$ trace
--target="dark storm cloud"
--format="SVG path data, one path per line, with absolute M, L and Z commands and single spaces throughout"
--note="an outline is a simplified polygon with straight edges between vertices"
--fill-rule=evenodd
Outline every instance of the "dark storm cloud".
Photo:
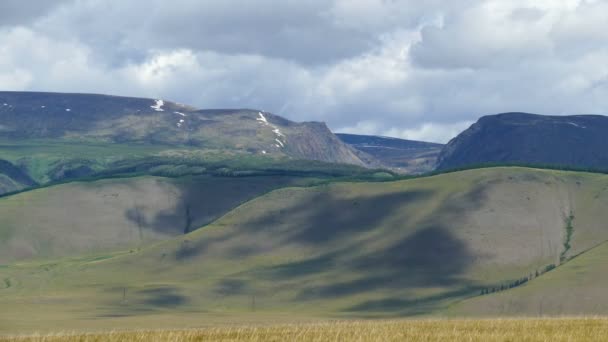
M 551 114 L 603 113 L 608 104 L 608 67 L 608 2 L 590 0 L 536 1 L 468 0 L 458 1 L 436 0 L 334 0 L 330 1 L 260 0 L 252 1 L 144 0 L 0 1 L 0 87 L 6 89 L 95 92 L 165 98 L 202 107 L 257 107 L 297 120 L 326 120 L 334 130 L 391 135 L 444 142 L 481 115 L 514 110 Z

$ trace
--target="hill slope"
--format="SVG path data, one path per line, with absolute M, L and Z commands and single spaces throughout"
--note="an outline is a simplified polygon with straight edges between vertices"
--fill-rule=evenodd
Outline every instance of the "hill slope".
M 272 190 L 285 186 L 312 184 L 316 179 L 285 176 L 262 177 L 219 177 L 195 176 L 179 178 L 145 177 L 100 180 L 92 182 L 77 182 L 29 191 L 0 199 L 0 264 L 33 258 L 44 259 L 105 252 L 141 247 L 152 242 L 163 240 L 188 233 L 215 220 L 241 203 Z
M 569 316 L 580 315 L 584 316 L 597 315 L 605 315 L 608 311 L 608 297 L 604 294 L 608 284 L 608 265 L 606 261 L 608 257 L 608 243 L 603 243 L 597 247 L 581 255 L 559 268 L 543 275 L 522 286 L 510 290 L 465 301 L 450 309 L 450 313 L 456 315 L 495 316 L 518 315 L 535 316 L 552 315 Z
M 608 169 L 608 151 L 604 147 L 608 145 L 608 117 L 597 115 L 546 116 L 523 113 L 505 113 L 496 115 L 485 116 L 448 143 L 439 156 L 438 169 L 448 169 L 480 164 L 495 163 L 515 163 L 574 167 L 579 168 Z
M 478 295 L 485 288 L 509 283 L 589 249 L 608 238 L 604 223 L 608 218 L 608 179 L 605 175 L 516 168 L 494 168 L 459 172 L 405 181 L 378 183 L 340 183 L 307 188 L 288 188 L 277 190 L 242 205 L 208 226 L 181 237 L 130 253 L 48 263 L 5 266 L 2 272 L 11 285 L 0 291 L 0 304 L 10 312 L 17 310 L 37 320 L 38 327 L 51 319 L 44 312 L 88 324 L 123 316 L 142 325 L 154 315 L 188 312 L 189 316 L 252 312 L 285 312 L 313 316 L 397 316 L 435 313 L 462 299 Z M 17 324 L 15 316 L 0 315 L 0 319 Z
M 337 133 L 336 135 L 344 142 L 356 149 L 362 152 L 372 156 L 386 166 L 403 173 L 414 174 L 418 174 L 432 171 L 435 167 L 437 158 L 443 146 L 442 144 L 424 142 L 385 137 Z

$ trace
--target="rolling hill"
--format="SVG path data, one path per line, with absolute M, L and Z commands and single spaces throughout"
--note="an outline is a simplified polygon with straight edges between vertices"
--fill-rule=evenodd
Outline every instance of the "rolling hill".
M 140 248 L 148 244 L 188 233 L 215 220 L 241 203 L 274 189 L 287 186 L 299 186 L 312 184 L 318 180 L 312 177 L 278 176 L 236 177 L 187 176 L 178 178 L 154 177 L 142 177 L 100 180 L 91 182 L 76 182 L 33 190 L 0 199 L 0 264 L 23 260 L 55 258 L 107 252 L 132 248 Z
M 608 239 L 604 223 L 608 218 L 608 178 L 601 174 L 544 170 L 511 167 L 470 170 L 402 181 L 374 183 L 334 183 L 311 187 L 279 189 L 243 204 L 201 229 L 137 250 L 44 262 L 25 262 L 1 266 L 5 286 L 0 291 L 1 321 L 18 329 L 30 329 L 76 322 L 84 326 L 115 326 L 119 322 L 134 327 L 167 327 L 183 324 L 162 317 L 211 317 L 290 314 L 299 317 L 390 317 L 441 313 L 463 300 L 478 296 L 489 288 L 505 287 L 540 270 L 539 276 L 529 286 L 582 260 L 584 255 L 568 260 Z M 31 323 L 15 317 L 31 317 Z M 483 298 L 509 293 L 504 291 Z
M 398 172 L 409 174 L 420 174 L 433 171 L 436 165 L 437 158 L 443 146 L 442 144 L 408 140 L 388 137 L 360 135 L 337 133 L 336 135 L 344 142 L 356 149 L 368 155 L 372 156 L 384 165 L 389 167 Z
M 521 113 L 505 113 L 503 114 L 484 116 L 469 128 L 453 139 L 446 145 L 439 156 L 437 169 L 444 170 L 483 164 L 521 164 L 603 170 L 608 170 L 608 151 L 604 147 L 608 145 L 608 117 L 597 115 L 549 116 Z

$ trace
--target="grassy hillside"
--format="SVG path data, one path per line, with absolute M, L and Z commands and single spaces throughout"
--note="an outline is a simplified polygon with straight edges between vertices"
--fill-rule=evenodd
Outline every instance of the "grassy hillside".
M 216 219 L 241 203 L 274 189 L 284 186 L 312 184 L 317 179 L 285 176 L 263 177 L 224 177 L 192 176 L 179 178 L 147 177 L 102 180 L 91 182 L 77 182 L 29 191 L 0 199 L 0 264 L 22 259 L 58 257 L 141 247 L 149 243 L 188 233 Z
M 462 315 L 526 315 L 531 316 L 554 315 L 605 315 L 608 311 L 608 299 L 605 293 L 608 283 L 608 263 L 608 243 L 604 243 L 577 257 L 560 267 L 522 286 L 506 291 L 476 298 L 459 304 L 450 309 L 451 314 Z
M 253 313 L 278 314 L 285 312 L 298 316 L 369 317 L 420 315 L 436 313 L 463 299 L 479 295 L 484 289 L 508 284 L 552 265 L 556 265 L 608 238 L 603 222 L 607 221 L 608 177 L 604 175 L 517 168 L 495 168 L 465 171 L 405 181 L 378 183 L 339 183 L 307 188 L 288 188 L 277 190 L 244 204 L 203 229 L 141 250 L 45 263 L 23 263 L 4 266 L 2 272 L 6 287 L 0 290 L 0 305 L 7 310 L 0 314 L 0 321 L 25 329 L 33 326 L 17 319 L 26 316 L 35 319 L 38 326 L 64 324 L 103 325 L 120 317 L 133 326 L 145 326 L 163 315 L 187 315 L 191 319 L 229 315 L 236 317 Z M 161 320 L 163 326 L 172 326 L 171 322 Z

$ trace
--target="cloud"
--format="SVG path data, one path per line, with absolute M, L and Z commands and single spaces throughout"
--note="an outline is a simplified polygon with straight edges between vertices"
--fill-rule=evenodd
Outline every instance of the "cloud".
M 120 1 L 92 0 L 39 2 L 7 0 L 0 5 L 0 87 L 9 90 L 29 90 L 90 92 L 164 98 L 205 108 L 219 107 L 260 108 L 300 121 L 313 120 L 326 121 L 334 130 L 395 136 L 444 142 L 482 115 L 510 111 L 524 111 L 549 114 L 602 113 L 608 104 L 608 5 L 606 1 L 572 0 L 557 1 L 445 0 L 415 1 L 411 0 L 251 1 L 140 0 Z
M 403 139 L 436 142 L 447 143 L 446 137 L 453 137 L 469 127 L 474 121 L 465 121 L 453 123 L 424 123 L 415 127 L 403 129 L 396 127 L 388 127 L 382 122 L 371 120 L 365 121 L 360 121 L 354 126 L 341 128 L 339 132 L 355 134 L 375 135 L 402 138 Z
M 0 3 L 0 27 L 5 26 L 20 25 L 29 24 L 34 20 L 48 13 L 58 6 L 68 2 L 67 0 L 47 0 L 43 1 L 21 0 L 2 0 Z

